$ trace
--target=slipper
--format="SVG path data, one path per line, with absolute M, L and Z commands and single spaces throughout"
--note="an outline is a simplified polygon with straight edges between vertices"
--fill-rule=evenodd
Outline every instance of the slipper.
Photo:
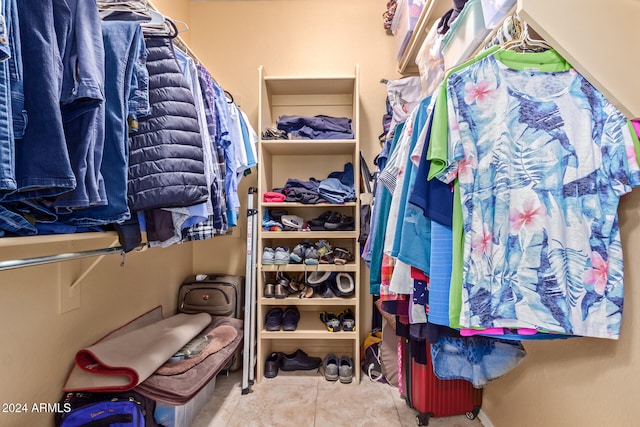
M 265 327 L 267 331 L 279 331 L 281 327 L 283 310 L 279 307 L 275 307 L 268 312 L 265 319 Z
M 317 286 L 321 284 L 330 279 L 331 275 L 331 271 L 313 271 L 308 275 L 306 283 L 310 286 Z
M 355 289 L 355 284 L 353 278 L 350 274 L 346 273 L 337 273 L 335 280 L 336 283 L 335 290 L 337 290 L 336 294 L 339 296 L 348 296 L 352 295 Z
M 299 310 L 294 306 L 290 306 L 285 309 L 282 315 L 282 327 L 283 331 L 295 331 L 297 327 L 300 316 Z
M 324 322 L 327 328 L 331 332 L 336 332 L 340 331 L 341 327 L 340 321 L 336 314 L 322 311 L 320 314 L 320 320 Z

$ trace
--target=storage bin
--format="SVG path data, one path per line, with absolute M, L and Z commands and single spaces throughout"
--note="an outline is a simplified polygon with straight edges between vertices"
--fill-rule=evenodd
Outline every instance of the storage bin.
M 399 0 L 391 29 L 394 36 L 397 55 L 397 60 L 401 59 L 407 47 L 408 43 L 412 36 L 423 9 L 426 3 L 426 0 Z
M 486 27 L 483 12 L 482 5 L 480 0 L 469 0 L 452 25 L 442 41 L 442 51 L 446 70 L 461 63 L 468 59 L 490 33 L 490 29 Z
M 189 427 L 212 396 L 215 388 L 216 379 L 215 375 L 193 398 L 183 405 L 172 405 L 161 402 L 157 402 L 156 409 L 154 415 L 156 422 L 166 427 Z
M 506 16 L 516 3 L 518 0 L 481 0 L 484 19 L 486 28 L 492 29 L 502 22 Z

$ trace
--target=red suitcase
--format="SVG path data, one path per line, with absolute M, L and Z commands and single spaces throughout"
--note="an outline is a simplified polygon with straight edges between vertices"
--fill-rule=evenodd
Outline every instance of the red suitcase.
M 419 426 L 428 425 L 430 417 L 442 417 L 465 414 L 468 419 L 476 419 L 482 403 L 482 389 L 477 389 L 473 387 L 471 382 L 464 380 L 441 380 L 434 374 L 431 359 L 430 345 L 427 341 L 427 365 L 418 364 L 411 358 L 409 371 L 407 376 L 411 378 L 410 383 L 411 396 L 410 401 L 414 409 L 418 411 L 416 421 Z

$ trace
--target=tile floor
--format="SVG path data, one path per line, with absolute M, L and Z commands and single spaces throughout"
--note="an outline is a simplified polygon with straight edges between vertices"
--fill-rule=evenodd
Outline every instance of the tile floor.
M 277 377 L 253 385 L 249 394 L 241 395 L 241 372 L 235 372 L 228 376 L 221 375 L 217 379 L 216 386 L 213 396 L 194 421 L 191 427 L 247 427 L 251 426 L 286 427 L 355 427 L 359 426 L 412 427 L 416 426 L 416 412 L 407 406 L 395 387 L 363 378 L 359 384 L 342 384 L 338 382 L 328 382 L 319 374 L 300 371 L 294 372 L 284 372 L 280 371 Z M 465 415 L 451 417 L 430 419 L 429 426 L 438 427 L 482 427 L 479 420 L 468 420 Z

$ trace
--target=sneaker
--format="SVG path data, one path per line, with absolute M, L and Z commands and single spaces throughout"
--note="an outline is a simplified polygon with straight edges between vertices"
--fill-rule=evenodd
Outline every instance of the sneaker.
M 290 262 L 293 263 L 302 263 L 304 259 L 306 247 L 308 246 L 304 243 L 299 243 L 294 247 L 292 252 L 290 254 Z
M 274 260 L 273 264 L 278 265 L 284 265 L 289 264 L 290 253 L 288 248 L 286 247 L 277 247 L 275 250 L 274 256 Z
M 273 265 L 275 260 L 275 253 L 274 249 L 269 247 L 265 247 L 263 251 L 262 258 L 262 264 L 265 265 Z
M 318 369 L 322 363 L 322 359 L 318 357 L 314 357 L 308 356 L 305 352 L 298 348 L 294 353 L 290 354 L 284 354 L 281 359 L 280 369 L 283 371 L 308 370 Z
M 304 264 L 307 265 L 318 265 L 319 263 L 319 258 L 318 253 L 316 248 L 312 246 L 308 246 L 305 251 Z
M 324 377 L 328 381 L 337 381 L 339 377 L 338 364 L 339 366 L 339 359 L 336 355 L 332 354 L 328 354 L 325 358 L 323 362 Z
M 347 384 L 352 382 L 353 374 L 353 362 L 351 358 L 346 356 L 343 356 L 340 358 L 338 372 L 339 370 L 339 379 L 342 384 Z

